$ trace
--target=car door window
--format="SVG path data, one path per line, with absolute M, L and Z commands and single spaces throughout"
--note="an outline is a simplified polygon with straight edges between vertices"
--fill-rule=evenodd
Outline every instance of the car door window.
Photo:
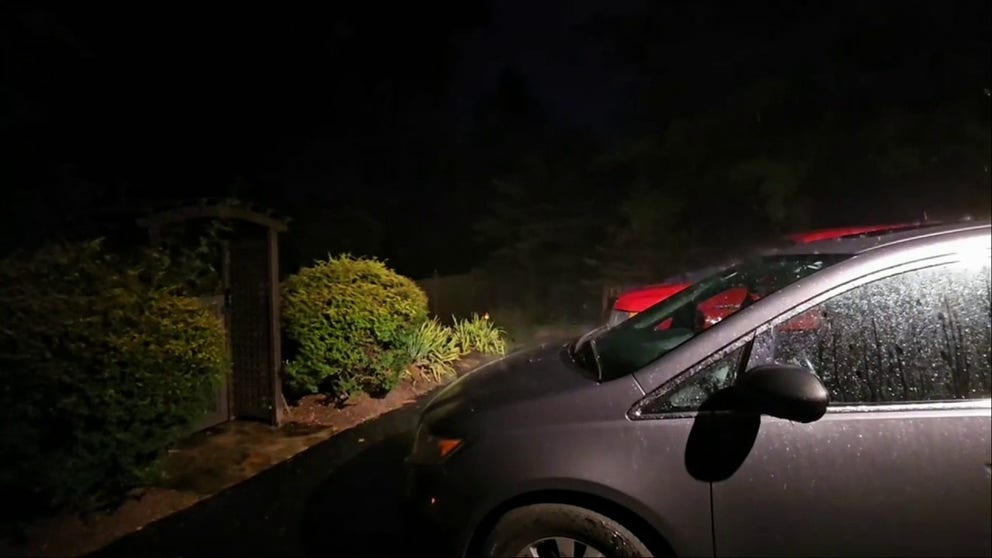
M 981 265 L 952 264 L 905 272 L 860 286 L 828 300 L 764 332 L 757 336 L 748 367 L 772 362 L 798 364 L 812 369 L 829 389 L 832 403 L 880 403 L 985 398 L 990 397 L 990 297 L 990 269 L 987 262 Z
M 652 415 L 669 413 L 692 412 L 698 410 L 701 405 L 714 394 L 733 385 L 745 347 L 740 346 L 687 373 L 683 382 L 676 381 L 674 387 L 664 389 L 649 397 L 641 406 L 639 410 L 641 415 Z

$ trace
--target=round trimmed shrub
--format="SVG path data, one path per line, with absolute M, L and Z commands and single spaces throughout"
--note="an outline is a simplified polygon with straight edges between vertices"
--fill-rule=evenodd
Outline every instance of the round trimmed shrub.
M 285 333 L 290 341 L 292 356 L 285 369 L 285 376 L 291 390 L 301 394 L 321 392 L 343 395 L 363 391 L 377 396 L 392 389 L 411 360 L 408 348 L 409 338 L 425 320 L 428 312 L 426 295 L 413 281 L 394 272 L 378 260 L 344 255 L 319 261 L 288 279 L 283 288 L 282 317 Z
M 162 452 L 188 432 L 192 421 L 201 416 L 211 404 L 218 381 L 229 368 L 223 324 L 198 302 L 156 284 L 156 272 L 122 263 L 96 243 L 49 247 L 28 258 L 8 258 L 0 263 L 0 456 L 0 500 L 6 501 L 4 515 L 27 516 L 60 508 L 88 509 L 117 502 L 132 488 L 145 482 Z

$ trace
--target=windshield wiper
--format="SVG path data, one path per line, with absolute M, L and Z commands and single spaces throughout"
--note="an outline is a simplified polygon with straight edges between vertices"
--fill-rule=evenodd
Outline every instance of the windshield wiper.
M 605 324 L 596 327 L 582 335 L 578 339 L 575 343 L 576 350 L 580 350 L 582 347 L 589 339 L 597 337 L 605 330 L 609 329 L 609 326 Z
M 602 366 L 600 361 L 598 349 L 595 345 L 596 338 L 605 331 L 608 327 L 603 324 L 584 334 L 575 341 L 568 349 L 574 361 L 584 364 L 583 368 L 593 368 L 589 371 L 594 373 L 597 381 L 602 381 Z M 586 350 L 588 346 L 588 353 Z
M 599 353 L 597 347 L 597 339 L 594 337 L 587 342 L 594 364 L 598 382 L 603 382 L 603 371 Z

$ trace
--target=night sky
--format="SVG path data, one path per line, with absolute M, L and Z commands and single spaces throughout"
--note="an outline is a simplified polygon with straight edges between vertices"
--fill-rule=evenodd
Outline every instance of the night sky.
M 607 153 L 635 137 L 661 133 L 680 117 L 750 103 L 739 91 L 760 91 L 769 76 L 789 76 L 793 95 L 750 119 L 776 119 L 788 133 L 829 122 L 844 131 L 897 107 L 901 114 L 927 114 L 944 107 L 974 128 L 960 149 L 973 153 L 989 146 L 989 2 L 678 2 L 674 3 L 491 0 L 487 2 L 337 3 L 319 8 L 191 5 L 131 3 L 105 9 L 10 2 L 0 5 L 0 127 L 2 131 L 3 251 L 32 247 L 49 240 L 113 233 L 121 221 L 168 202 L 212 196 L 235 197 L 278 210 L 292 219 L 283 250 L 292 267 L 332 251 L 345 250 L 388 258 L 399 270 L 414 276 L 463 271 L 484 261 L 489 245 L 477 242 L 474 224 L 490 210 L 490 183 L 530 151 Z M 906 219 L 923 212 L 988 214 L 989 174 L 972 154 L 936 170 L 870 188 L 842 176 L 811 182 L 812 225 L 853 218 Z M 943 140 L 922 126 L 912 152 Z M 616 193 L 599 187 L 604 204 Z M 850 141 L 832 139 L 831 150 Z M 829 167 L 845 168 L 846 157 Z

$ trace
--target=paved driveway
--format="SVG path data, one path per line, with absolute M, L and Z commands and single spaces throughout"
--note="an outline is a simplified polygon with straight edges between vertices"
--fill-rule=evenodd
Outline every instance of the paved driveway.
M 166 556 L 304 556 L 374 557 L 406 555 L 410 553 L 406 540 L 405 522 L 399 510 L 402 459 L 409 447 L 418 410 L 430 399 L 428 395 L 413 404 L 346 431 L 254 477 L 188 509 L 163 519 L 117 541 L 92 555 L 101 557 Z

